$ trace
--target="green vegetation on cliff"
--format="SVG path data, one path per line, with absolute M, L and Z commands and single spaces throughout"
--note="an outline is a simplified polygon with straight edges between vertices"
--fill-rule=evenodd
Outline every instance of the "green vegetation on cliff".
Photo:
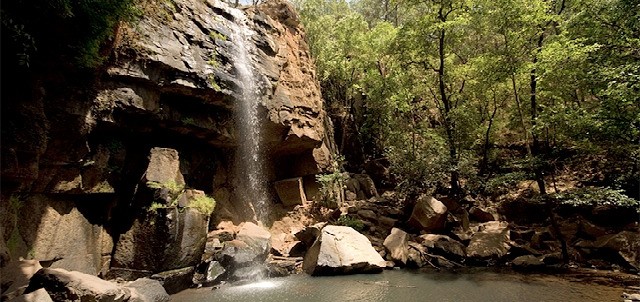
M 49 56 L 61 56 L 65 59 L 75 60 L 82 67 L 94 67 L 100 63 L 105 55 L 101 50 L 105 43 L 114 38 L 119 22 L 125 20 L 131 20 L 139 13 L 133 0 L 56 0 L 52 1 L 40 0 L 19 0 L 4 2 L 1 8 L 3 41 L 3 61 L 15 62 L 24 67 L 34 67 Z

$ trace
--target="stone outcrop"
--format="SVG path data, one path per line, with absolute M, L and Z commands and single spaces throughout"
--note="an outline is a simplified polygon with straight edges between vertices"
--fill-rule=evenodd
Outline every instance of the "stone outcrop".
M 281 180 L 274 183 L 274 186 L 281 202 L 286 206 L 291 206 L 304 204 L 307 200 L 303 183 L 303 179 L 300 177 L 282 180 Z
M 41 268 L 30 280 L 29 286 L 26 290 L 27 294 L 38 293 L 34 298 L 43 299 L 34 301 L 45 301 L 48 297 L 54 301 L 95 301 L 114 302 L 118 301 L 139 302 L 167 302 L 170 300 L 162 285 L 157 281 L 149 279 L 140 279 L 122 286 L 112 282 L 106 281 L 97 277 L 75 271 L 69 271 L 62 269 L 57 269 Z
M 465 247 L 463 244 L 445 235 L 433 234 L 426 234 L 418 237 L 418 241 L 424 246 L 427 247 L 430 252 L 433 253 L 458 259 L 462 259 L 466 256 Z
M 320 235 L 305 256 L 303 266 L 304 271 L 312 275 L 328 275 L 381 272 L 386 266 L 385 260 L 376 252 L 367 238 L 350 227 L 338 226 L 326 226 L 322 230 Z
M 36 273 L 31 279 L 27 292 L 41 288 L 45 288 L 54 301 L 128 301 L 131 295 L 130 291 L 125 290 L 114 283 L 100 279 L 100 278 L 74 271 L 67 271 L 63 269 L 55 269 L 43 268 Z
M 1 297 L 3 301 L 12 299 L 22 295 L 29 284 L 31 277 L 42 268 L 38 260 L 23 260 L 21 261 L 14 261 L 9 263 L 0 269 L 0 286 L 2 295 Z
M 397 262 L 401 263 L 402 265 L 406 265 L 408 258 L 409 247 L 408 244 L 408 234 L 402 230 L 397 228 L 393 228 L 388 236 L 384 240 L 383 244 L 386 249 L 388 253 L 388 259 Z
M 140 277 L 147 277 L 161 272 L 177 270 L 187 268 L 192 272 L 195 265 L 199 263 L 205 248 L 209 217 L 199 209 L 191 207 L 190 200 L 202 195 L 198 191 L 184 190 L 185 182 L 179 168 L 180 164 L 179 156 L 177 151 L 169 148 L 154 148 L 150 151 L 149 162 L 134 199 L 134 204 L 142 207 L 142 211 L 133 217 L 133 221 L 128 230 L 119 236 L 114 250 L 109 277 L 117 277 L 130 280 Z M 185 276 L 190 282 L 192 276 Z
M 45 289 L 41 288 L 41 289 L 36 290 L 27 294 L 22 295 L 8 301 L 11 302 L 53 302 L 50 295 L 49 295 Z
M 447 209 L 444 204 L 433 197 L 425 195 L 421 195 L 417 201 L 414 207 L 411 215 L 409 219 L 408 224 L 414 228 L 428 232 L 436 232 L 444 230 L 447 214 Z
M 366 200 L 372 197 L 380 197 L 377 191 L 373 180 L 366 174 L 360 174 L 348 173 L 344 172 L 343 176 L 345 180 L 345 196 L 346 200 Z
M 467 254 L 471 257 L 485 259 L 490 258 L 497 259 L 505 256 L 508 252 L 510 248 L 509 241 L 510 243 L 510 232 L 507 223 L 503 222 L 499 222 L 488 222 L 480 225 L 478 231 L 472 235 L 469 245 L 467 247 Z

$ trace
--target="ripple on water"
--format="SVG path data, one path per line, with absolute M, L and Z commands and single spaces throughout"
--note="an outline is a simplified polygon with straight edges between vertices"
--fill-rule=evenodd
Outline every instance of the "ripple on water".
M 512 274 L 501 274 L 489 272 L 465 273 L 421 273 L 403 270 L 394 270 L 374 275 L 359 275 L 324 277 L 312 277 L 305 275 L 296 275 L 283 278 L 268 279 L 252 283 L 224 286 L 215 290 L 206 288 L 187 290 L 172 296 L 173 301 L 263 301 L 267 302 L 274 301 L 334 302 L 341 301 L 489 301 L 494 302 L 529 301 L 533 302 L 546 301 L 552 302 L 589 301 L 620 301 L 622 288 L 588 283 L 572 282 L 558 277 Z

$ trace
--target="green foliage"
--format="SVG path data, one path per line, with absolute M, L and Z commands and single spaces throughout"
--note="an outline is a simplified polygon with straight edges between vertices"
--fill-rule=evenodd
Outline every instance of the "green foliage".
M 183 192 L 185 188 L 184 184 L 179 184 L 174 181 L 170 181 L 166 183 L 161 183 L 153 181 L 148 181 L 146 184 L 148 188 L 157 190 L 166 189 L 168 190 L 169 196 L 171 201 L 171 205 L 164 205 L 167 206 L 175 206 L 177 203 L 179 197 Z
M 320 205 L 329 208 L 335 208 L 339 206 L 339 202 L 342 198 L 341 197 L 345 184 L 344 185 L 345 180 L 342 171 L 342 164 L 344 160 L 343 156 L 334 155 L 332 162 L 332 172 L 330 173 L 316 175 L 316 179 L 320 187 L 319 192 L 320 190 Z
M 520 182 L 529 179 L 531 179 L 531 175 L 523 171 L 518 171 L 499 175 L 488 180 L 484 186 L 484 192 L 491 195 L 501 194 L 505 193 L 515 186 Z
M 640 8 L 636 2 L 625 0 L 592 1 L 498 0 L 407 1 L 377 0 L 297 0 L 297 5 L 307 32 L 312 53 L 317 62 L 318 74 L 330 114 L 345 121 L 353 121 L 353 129 L 363 143 L 364 158 L 387 157 L 391 163 L 391 170 L 399 181 L 399 189 L 408 193 L 426 190 L 458 183 L 474 190 L 502 191 L 525 174 L 531 174 L 538 180 L 551 172 L 547 159 L 561 149 L 585 153 L 615 155 L 618 162 L 633 162 L 633 152 L 622 152 L 640 144 L 640 58 L 637 51 L 640 47 Z M 508 145 L 521 146 L 526 153 L 517 155 L 523 158 L 518 174 L 500 176 L 483 185 L 488 169 L 502 160 L 494 148 Z M 638 187 L 629 180 L 639 173 L 632 163 L 625 171 L 617 172 L 612 181 L 629 192 Z
M 640 201 L 629 197 L 624 194 L 622 190 L 615 190 L 610 188 L 592 187 L 586 187 L 555 194 L 552 196 L 562 204 L 571 205 L 576 207 L 587 206 L 596 206 L 601 205 L 618 207 L 629 208 L 634 210 L 640 214 Z
M 190 117 L 185 117 L 181 119 L 181 122 L 186 125 L 198 126 L 194 118 Z
M 211 197 L 204 195 L 200 195 L 190 201 L 189 206 L 190 207 L 195 209 L 206 216 L 210 216 L 213 212 L 216 204 L 216 201 Z
M 211 39 L 218 40 L 227 41 L 227 37 L 224 35 L 216 31 L 209 31 L 209 36 Z
M 362 220 L 346 215 L 342 215 L 344 216 L 341 216 L 336 220 L 335 225 L 346 226 L 350 227 L 359 232 L 363 231 L 365 227 L 365 226 Z
M 101 49 L 105 42 L 113 37 L 117 26 L 120 21 L 129 21 L 135 19 L 140 13 L 133 0 L 98 0 L 76 1 L 70 0 L 48 1 L 43 0 L 25 1 L 18 1 L 3 2 L 2 13 L 2 20 L 3 34 L 8 33 L 6 42 L 11 53 L 2 55 L 15 56 L 21 66 L 28 67 L 32 66 L 36 56 L 69 55 L 82 67 L 94 67 L 100 64 L 104 58 Z
M 213 74 L 209 74 L 208 76 L 208 80 L 211 87 L 213 89 L 218 92 L 222 90 L 218 83 L 216 81 L 215 75 Z

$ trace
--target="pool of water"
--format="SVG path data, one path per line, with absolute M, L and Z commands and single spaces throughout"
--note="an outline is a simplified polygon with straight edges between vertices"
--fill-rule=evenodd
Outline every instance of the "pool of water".
M 422 272 L 402 270 L 390 270 L 381 274 L 322 277 L 313 277 L 306 275 L 294 275 L 283 278 L 275 278 L 251 283 L 226 285 L 216 289 L 206 288 L 186 290 L 172 296 L 172 301 L 289 301 L 317 302 L 360 301 L 489 301 L 494 302 L 511 301 L 556 301 L 560 302 L 579 301 L 622 301 L 620 296 L 624 288 L 579 282 L 574 282 L 558 277 L 546 275 L 525 275 L 513 273 L 480 272 L 466 273 Z

